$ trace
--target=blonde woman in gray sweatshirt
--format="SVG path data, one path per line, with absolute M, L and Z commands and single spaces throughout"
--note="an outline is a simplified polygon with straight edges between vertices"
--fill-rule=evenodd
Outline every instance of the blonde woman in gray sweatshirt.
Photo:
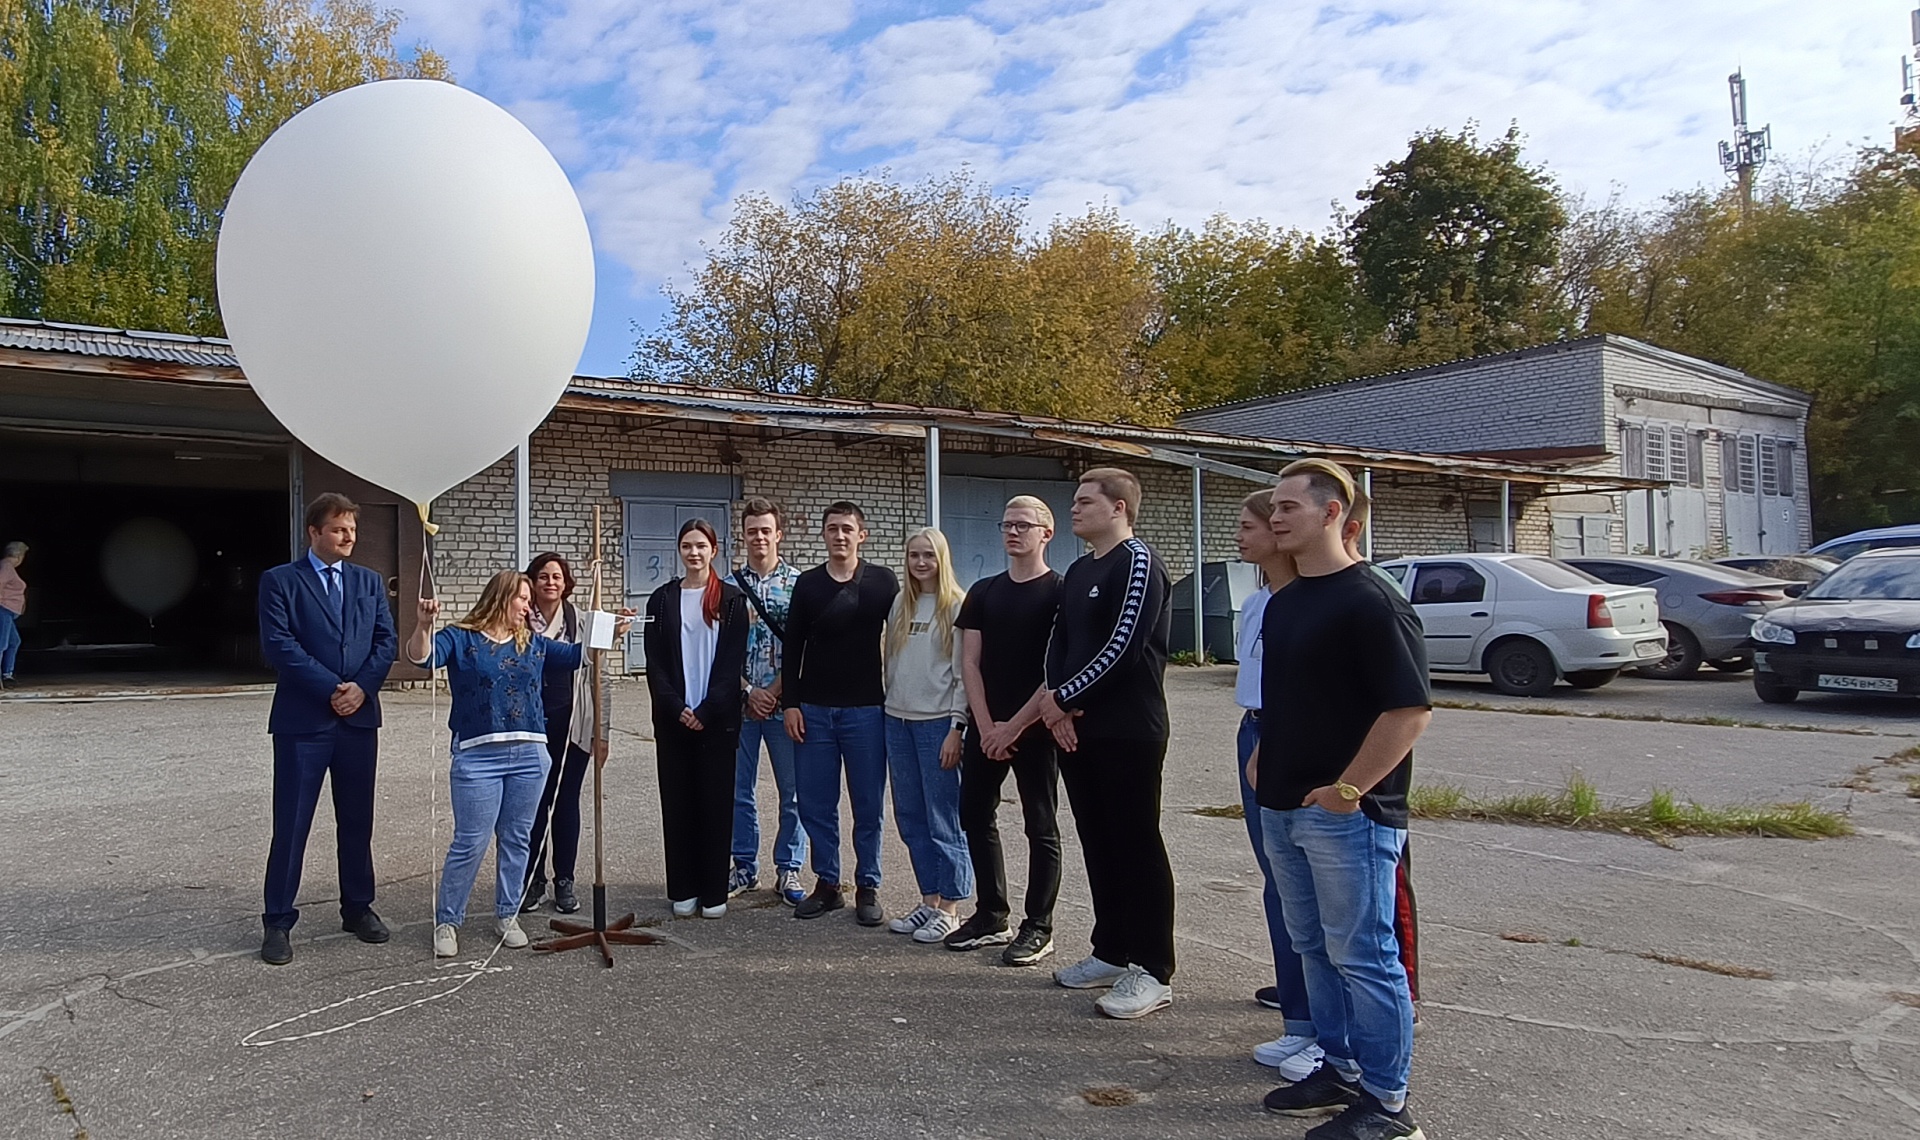
M 906 572 L 884 635 L 886 739 L 896 825 L 910 857 L 924 902 L 912 912 L 891 922 L 890 929 L 923 944 L 939 944 L 959 926 L 958 904 L 973 893 L 972 866 L 959 816 L 961 741 L 969 710 L 963 687 L 962 638 L 954 623 L 965 595 L 957 583 L 947 538 L 936 528 L 911 531 L 906 546 Z

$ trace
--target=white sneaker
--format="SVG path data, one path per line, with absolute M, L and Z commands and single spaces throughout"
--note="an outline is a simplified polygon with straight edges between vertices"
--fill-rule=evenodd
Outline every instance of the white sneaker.
M 921 927 L 913 932 L 912 938 L 916 943 L 927 944 L 942 943 L 948 935 L 959 929 L 961 921 L 956 914 L 935 910 L 933 917 L 929 918 Z
M 502 939 L 502 944 L 508 949 L 518 949 L 526 947 L 529 941 L 528 937 L 519 924 L 517 916 L 508 916 L 497 920 L 496 928 Z
M 700 908 L 700 916 L 705 919 L 719 919 L 725 916 L 728 908 L 726 903 L 722 903 L 715 906 Z
M 1284 1079 L 1296 1083 L 1302 1081 L 1318 1067 L 1324 1054 L 1313 1037 L 1291 1034 L 1257 1045 L 1253 1052 L 1254 1059 L 1262 1065 L 1277 1068 Z
M 672 913 L 676 917 L 684 918 L 691 917 L 699 908 L 698 899 L 671 900 Z
M 1170 985 L 1162 983 L 1139 967 L 1133 966 L 1114 982 L 1110 991 L 1096 1002 L 1096 1009 L 1106 1016 L 1119 1019 L 1136 1019 L 1172 1004 L 1172 991 Z
M 891 920 L 888 925 L 891 932 L 899 934 L 914 934 L 940 913 L 936 908 L 921 904 L 905 915 Z
M 434 952 L 437 957 L 456 957 L 459 953 L 457 927 L 452 924 L 442 923 L 436 926 L 434 936 Z
M 1111 964 L 1090 955 L 1079 962 L 1054 971 L 1054 979 L 1057 984 L 1066 988 L 1085 989 L 1105 988 L 1113 985 L 1128 972 L 1128 968 Z

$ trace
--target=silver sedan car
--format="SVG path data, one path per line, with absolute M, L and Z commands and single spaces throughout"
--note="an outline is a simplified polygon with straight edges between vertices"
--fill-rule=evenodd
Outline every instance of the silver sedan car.
M 1623 555 L 1573 558 L 1563 560 L 1607 582 L 1653 588 L 1658 592 L 1661 619 L 1668 632 L 1668 654 L 1663 660 L 1638 667 L 1642 675 L 1664 679 L 1689 677 L 1706 663 L 1723 672 L 1743 672 L 1753 667 L 1751 630 L 1755 619 L 1788 602 L 1792 583 L 1705 561 Z

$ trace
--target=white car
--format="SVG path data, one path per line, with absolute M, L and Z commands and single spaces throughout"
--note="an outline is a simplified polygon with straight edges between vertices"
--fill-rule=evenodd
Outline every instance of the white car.
M 1518 554 L 1458 554 L 1404 558 L 1380 564 L 1402 587 L 1423 622 L 1431 672 L 1488 673 L 1496 690 L 1513 695 L 1544 696 L 1562 676 L 1576 688 L 1596 688 L 1611 682 L 1623 668 L 1665 658 L 1668 638 L 1660 620 L 1655 589 L 1611 584 L 1549 557 Z

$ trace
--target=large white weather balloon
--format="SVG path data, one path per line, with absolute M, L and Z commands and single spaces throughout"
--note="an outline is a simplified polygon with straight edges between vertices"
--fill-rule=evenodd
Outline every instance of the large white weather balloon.
M 197 555 L 192 541 L 177 525 L 159 518 L 145 517 L 128 520 L 112 531 L 101 548 L 100 571 L 113 596 L 150 621 L 183 600 L 191 589 L 197 570 Z
M 226 207 L 217 249 L 217 286 L 222 315 L 243 371 L 269 410 L 301 441 L 340 467 L 423 505 L 512 450 L 550 412 L 577 365 L 588 333 L 594 290 L 591 240 L 579 202 L 558 163 L 525 126 L 481 96 L 437 80 L 388 80 L 348 89 L 309 106 L 279 128 L 249 161 Z

